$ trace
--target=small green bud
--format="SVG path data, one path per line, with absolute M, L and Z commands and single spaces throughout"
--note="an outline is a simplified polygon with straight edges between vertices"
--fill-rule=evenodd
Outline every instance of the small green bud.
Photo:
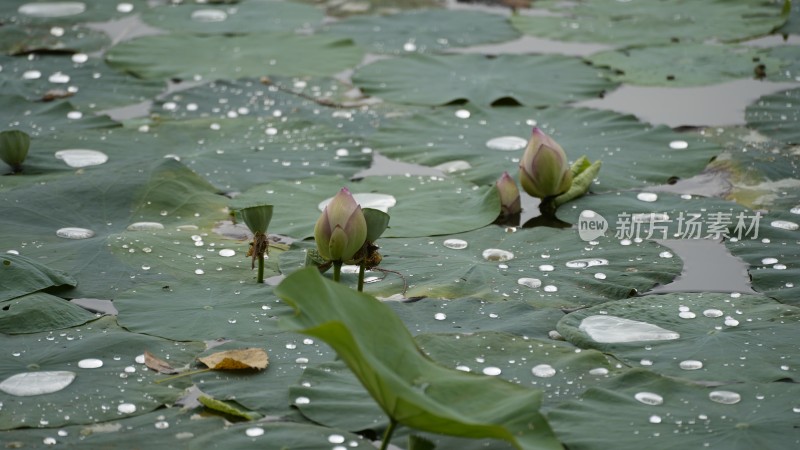
M 30 136 L 25 132 L 18 130 L 7 130 L 0 133 L 0 158 L 11 167 L 15 173 L 21 171 L 21 166 L 27 155 L 30 145 Z
M 496 181 L 496 186 L 499 194 L 502 211 L 501 210 L 502 215 L 507 217 L 521 213 L 521 204 L 520 193 L 515 181 L 510 176 L 507 171 Z
M 315 226 L 314 235 L 318 250 L 321 256 L 327 260 L 336 262 L 351 260 L 364 244 L 367 236 L 367 223 L 361 208 L 347 188 L 343 188 L 325 207 Z
M 241 209 L 240 212 L 242 219 L 251 232 L 255 234 L 260 233 L 265 234 L 270 223 L 273 212 L 273 205 L 259 205 Z
M 529 195 L 542 199 L 559 195 L 568 191 L 572 182 L 572 174 L 565 152 L 557 142 L 537 128 L 534 128 L 532 135 L 520 163 L 520 182 L 523 188 Z

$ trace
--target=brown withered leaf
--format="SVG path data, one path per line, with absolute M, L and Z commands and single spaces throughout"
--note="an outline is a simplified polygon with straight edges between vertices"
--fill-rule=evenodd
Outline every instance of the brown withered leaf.
M 158 358 L 146 350 L 144 353 L 145 361 L 145 365 L 149 368 L 162 374 L 176 374 L 180 372 L 174 368 L 167 362 L 163 360 Z
M 268 357 L 265 351 L 259 348 L 246 348 L 219 352 L 197 359 L 211 369 L 220 370 L 257 369 L 265 369 L 268 364 Z

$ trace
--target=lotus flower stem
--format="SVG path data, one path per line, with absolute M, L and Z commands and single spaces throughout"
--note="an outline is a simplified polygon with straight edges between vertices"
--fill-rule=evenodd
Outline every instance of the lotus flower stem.
M 366 267 L 366 262 L 367 261 L 363 260 L 360 264 L 358 280 L 358 289 L 357 287 L 358 292 L 363 292 Z
M 257 282 L 261 285 L 264 281 L 264 258 L 265 260 L 264 254 L 259 254 L 258 257 L 258 263 Z
M 381 444 L 380 450 L 385 450 L 388 448 L 391 437 L 397 425 L 397 421 L 391 419 L 389 425 L 385 431 Z
M 339 282 L 341 273 L 342 261 L 333 261 L 333 266 L 334 270 L 333 275 L 333 279 L 335 282 Z

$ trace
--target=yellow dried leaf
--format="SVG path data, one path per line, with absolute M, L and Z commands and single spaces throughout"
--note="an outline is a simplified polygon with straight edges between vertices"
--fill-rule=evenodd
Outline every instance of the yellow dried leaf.
M 156 357 L 148 351 L 144 352 L 145 361 L 145 365 L 149 368 L 160 373 L 165 374 L 174 374 L 178 373 L 178 370 L 174 369 L 169 363 L 161 359 Z
M 260 369 L 265 369 L 268 364 L 268 357 L 265 351 L 259 348 L 246 348 L 219 352 L 197 359 L 211 369 L 220 370 Z

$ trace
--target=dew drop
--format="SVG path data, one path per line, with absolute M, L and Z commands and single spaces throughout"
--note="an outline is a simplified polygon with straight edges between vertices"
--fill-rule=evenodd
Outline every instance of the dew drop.
M 669 143 L 669 147 L 672 149 L 678 150 L 687 149 L 688 147 L 688 142 L 681 140 L 674 140 Z
M 165 429 L 169 428 L 169 423 L 166 421 L 162 420 L 154 423 L 154 427 L 157 429 Z
M 503 371 L 499 368 L 494 366 L 490 366 L 486 367 L 482 370 L 483 374 L 491 376 L 495 376 L 500 375 Z
M 69 167 L 78 168 L 99 165 L 108 161 L 108 156 L 104 153 L 96 150 L 80 149 L 66 149 L 55 152 L 55 156 L 56 158 L 64 161 Z
M 662 418 L 660 416 L 656 415 L 651 415 L 649 418 L 649 422 L 653 424 L 659 424 L 662 422 Z
M 35 80 L 41 78 L 42 75 L 40 71 L 36 70 L 28 70 L 22 74 L 22 79 L 29 80 Z
M 104 363 L 102 360 L 95 358 L 89 358 L 81 360 L 77 364 L 79 368 L 88 369 L 94 369 L 102 367 Z
M 465 119 L 470 118 L 471 114 L 472 113 L 468 110 L 464 109 L 460 109 L 455 112 L 455 116 L 458 118 Z
M 609 315 L 595 315 L 584 318 L 579 325 L 579 330 L 585 333 L 592 339 L 597 342 L 604 343 L 617 343 L 647 341 L 670 340 L 678 339 L 680 335 L 674 332 L 649 323 L 637 321 Z
M 731 391 L 727 391 L 722 390 L 718 391 L 713 391 L 709 393 L 709 399 L 714 402 L 722 404 L 735 404 L 741 401 L 741 397 L 738 393 Z
M 403 44 L 403 50 L 407 52 L 413 52 L 417 50 L 417 45 L 412 41 L 408 41 Z
M 335 153 L 337 157 L 344 157 L 349 156 L 349 150 L 345 148 L 339 148 L 341 149 L 337 149 Z
M 568 261 L 566 264 L 566 267 L 573 268 L 584 268 L 596 266 L 601 266 L 609 264 L 608 260 L 600 258 L 589 258 L 585 259 L 581 259 Z
M 769 257 L 768 258 L 764 258 L 761 260 L 762 264 L 766 265 L 770 265 L 778 263 L 778 259 L 777 258 Z
M 86 10 L 86 5 L 81 2 L 43 2 L 41 3 L 29 3 L 22 5 L 18 8 L 18 12 L 25 15 L 42 18 L 51 18 L 64 17 L 81 14 Z
M 725 325 L 730 327 L 734 327 L 739 325 L 739 321 L 735 319 L 732 317 L 729 316 L 725 318 L 724 323 Z
M 558 290 L 557 286 L 553 285 L 547 285 L 542 289 L 546 292 L 548 292 L 552 293 L 553 292 L 557 292 Z
M 523 149 L 527 146 L 527 140 L 516 136 L 503 136 L 497 137 L 491 139 L 486 142 L 486 147 L 493 150 L 502 151 L 515 151 Z
M 69 75 L 67 75 L 61 72 L 56 72 L 49 76 L 48 79 L 49 82 L 57 84 L 62 84 L 69 83 L 70 79 Z
M 468 242 L 464 240 L 452 238 L 453 239 L 446 239 L 443 243 L 444 247 L 457 250 L 467 248 Z
M 546 264 L 545 265 L 541 265 L 537 268 L 541 271 L 544 272 L 551 272 L 555 270 L 554 266 L 552 265 Z
M 310 404 L 310 399 L 307 397 L 300 396 L 302 397 L 297 397 L 294 402 L 295 404 L 300 405 Z
M 225 21 L 228 17 L 226 12 L 221 10 L 215 9 L 200 9 L 192 12 L 190 17 L 193 21 L 206 23 L 217 22 Z
M 792 208 L 791 208 L 789 212 L 793 214 L 797 214 L 800 215 L 800 205 L 799 205 Z
M 68 119 L 77 120 L 82 118 L 83 117 L 83 113 L 79 111 L 71 111 L 67 113 L 67 117 Z
M 226 257 L 230 257 L 235 256 L 236 252 L 234 250 L 230 249 L 220 249 L 218 253 L 220 255 L 218 256 Z
M 531 288 L 539 288 L 542 284 L 541 280 L 536 278 L 530 278 L 525 277 L 517 279 L 517 284 Z
M 589 374 L 597 376 L 603 376 L 608 374 L 609 372 L 607 368 L 601 368 L 596 368 L 589 370 Z
M 606 274 L 602 273 L 596 273 L 595 275 L 594 273 L 594 278 L 601 280 L 605 280 L 607 278 Z
M 434 168 L 448 174 L 454 173 L 472 168 L 469 162 L 461 160 L 454 160 L 452 161 L 448 161 L 435 166 Z
M 10 395 L 19 396 L 32 396 L 57 392 L 68 386 L 75 379 L 76 373 L 68 371 L 38 371 L 15 374 L 9 377 L 0 383 L 0 390 Z
M 789 221 L 781 220 L 777 220 L 770 223 L 772 227 L 791 231 L 798 230 L 800 227 L 797 223 Z
M 698 370 L 702 368 L 703 368 L 703 363 L 701 361 L 695 360 L 684 360 L 679 363 L 679 367 L 684 370 Z
M 490 261 L 501 262 L 508 261 L 514 258 L 514 254 L 508 251 L 499 249 L 490 248 L 483 251 L 482 255 L 485 260 Z
M 345 441 L 345 437 L 341 435 L 335 434 L 331 434 L 333 435 L 328 436 L 328 442 L 329 442 L 333 444 L 340 444 L 344 442 Z
M 256 437 L 260 436 L 264 434 L 264 429 L 260 427 L 250 427 L 245 430 L 245 432 L 246 436 L 251 437 Z
M 649 392 L 639 392 L 634 395 L 634 397 L 636 400 L 644 404 L 651 405 L 655 406 L 663 404 L 663 397 L 655 393 Z
M 723 315 L 723 311 L 722 311 L 718 309 L 708 309 L 702 312 L 705 317 L 713 318 L 720 317 Z
M 445 313 L 440 313 L 442 312 L 434 314 L 434 318 L 435 320 L 440 321 L 446 320 L 447 317 Z
M 540 364 L 533 367 L 531 371 L 534 376 L 542 378 L 548 378 L 554 376 L 556 373 L 556 369 L 551 366 L 552 365 L 546 364 Z
M 134 9 L 134 5 L 130 3 L 119 3 L 116 7 L 117 12 L 124 13 L 129 13 L 133 11 Z
M 131 224 L 127 228 L 127 230 L 132 231 L 151 231 L 162 230 L 164 229 L 164 225 L 158 222 L 136 222 Z
M 93 237 L 96 233 L 93 231 L 88 229 L 76 227 L 64 227 L 66 228 L 61 228 L 56 231 L 56 236 L 67 239 L 87 239 Z
M 664 251 L 660 253 L 659 252 L 659 257 L 664 258 L 672 258 L 673 256 L 674 255 L 670 252 L 668 251 Z
M 57 444 L 57 440 L 55 438 L 51 437 L 45 437 L 43 440 L 43 444 L 48 445 L 53 445 Z
M 639 193 L 638 193 L 636 198 L 641 201 L 646 202 L 653 202 L 657 201 L 658 197 L 657 193 L 641 192 Z
M 685 319 L 692 319 L 696 318 L 696 314 L 694 312 L 688 311 L 680 311 L 678 315 L 679 315 L 680 318 Z
M 131 403 L 122 403 L 117 406 L 118 413 L 119 412 L 125 414 L 131 414 L 137 411 L 137 406 Z
M 204 274 L 204 270 L 202 269 L 195 269 L 194 273 L 197 275 L 201 275 Z

